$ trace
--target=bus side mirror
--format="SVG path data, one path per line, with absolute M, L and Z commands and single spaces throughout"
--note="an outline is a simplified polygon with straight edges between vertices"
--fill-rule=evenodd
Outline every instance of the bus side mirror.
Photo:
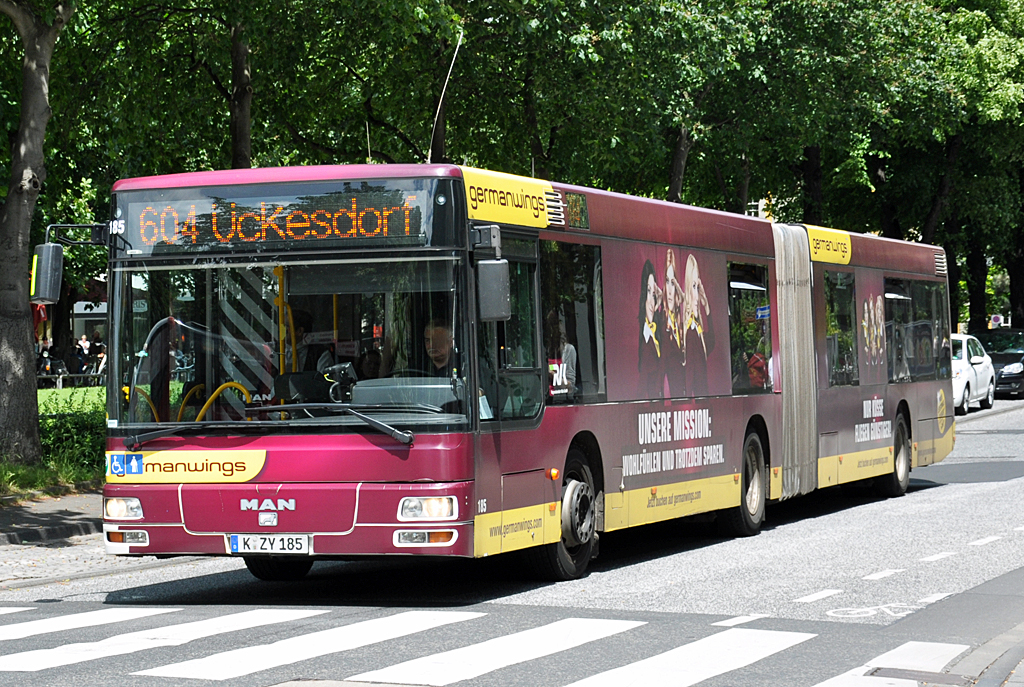
M 30 301 L 35 304 L 41 304 L 46 305 L 56 303 L 59 299 L 62 280 L 63 254 L 63 246 L 56 243 L 45 243 L 36 246 L 33 258 L 30 291 Z
M 480 321 L 508 321 L 511 317 L 509 264 L 507 260 L 482 260 L 477 262 L 477 297 Z

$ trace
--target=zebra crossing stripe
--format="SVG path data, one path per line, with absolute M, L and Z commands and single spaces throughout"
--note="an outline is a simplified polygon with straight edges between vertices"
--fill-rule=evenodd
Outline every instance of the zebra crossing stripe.
M 225 680 L 334 653 L 345 651 L 479 617 L 487 614 L 474 612 L 411 611 L 294 637 L 269 644 L 228 651 L 197 659 L 132 673 L 138 675 L 213 680 Z
M 0 626 L 0 641 L 17 640 L 39 635 L 134 620 L 155 615 L 180 611 L 176 608 L 151 609 L 137 608 L 114 608 L 42 619 Z M 3 612 L 14 612 L 4 608 Z
M 0 615 L 9 614 L 26 611 L 33 610 L 36 608 L 34 607 L 0 607 Z
M 176 646 L 201 638 L 319 615 L 329 611 L 273 609 L 259 609 L 205 620 L 169 626 L 114 636 L 98 642 L 70 644 L 50 649 L 36 650 L 0 656 L 0 671 L 34 672 L 56 667 L 127 654 L 158 647 Z
M 546 625 L 450 651 L 424 657 L 347 678 L 356 682 L 378 682 L 396 684 L 442 686 L 477 677 L 496 670 L 553 654 L 644 625 L 644 622 L 595 619 L 569 618 Z
M 912 641 L 904 644 L 891 651 L 877 657 L 866 663 L 870 667 L 881 667 L 929 672 L 938 672 L 961 653 L 970 647 L 966 645 Z
M 952 660 L 970 647 L 966 645 L 922 642 L 908 642 L 871 660 L 866 664 L 818 684 L 813 687 L 917 687 L 918 680 L 870 676 L 866 674 L 875 668 L 886 668 L 910 670 L 926 672 L 939 672 Z
M 661 687 L 685 687 L 749 665 L 815 637 L 816 634 L 733 628 L 640 661 L 598 674 L 574 683 L 568 687 L 627 687 L 633 685 L 657 685 Z

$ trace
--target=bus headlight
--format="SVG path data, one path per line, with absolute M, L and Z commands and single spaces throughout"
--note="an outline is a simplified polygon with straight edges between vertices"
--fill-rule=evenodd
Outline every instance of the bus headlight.
M 105 517 L 109 519 L 120 520 L 135 520 L 143 518 L 143 510 L 139 499 L 132 497 L 117 497 L 105 499 L 104 508 Z
M 398 515 L 398 521 L 421 520 L 455 520 L 458 516 L 457 498 L 453 496 L 446 496 L 442 497 L 404 497 L 399 504 Z

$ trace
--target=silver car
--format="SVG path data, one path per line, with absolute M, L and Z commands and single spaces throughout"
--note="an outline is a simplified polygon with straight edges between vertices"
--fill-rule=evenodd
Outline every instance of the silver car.
M 972 402 L 979 401 L 981 408 L 992 408 L 995 395 L 995 374 L 991 358 L 977 338 L 969 335 L 952 334 L 952 352 L 953 396 L 955 400 L 955 413 L 964 416 Z

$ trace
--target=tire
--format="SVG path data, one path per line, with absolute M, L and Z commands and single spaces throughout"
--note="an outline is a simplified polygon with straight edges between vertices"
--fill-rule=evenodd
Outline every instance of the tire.
M 969 384 L 966 384 L 964 390 L 962 398 L 959 404 L 955 407 L 954 411 L 956 415 L 966 415 L 968 412 L 970 400 L 970 388 Z
M 563 473 L 562 498 L 562 537 L 559 542 L 529 549 L 527 553 L 532 567 L 537 576 L 545 580 L 562 581 L 577 579 L 585 574 L 590 560 L 596 552 L 598 534 L 596 530 L 596 493 L 594 480 L 584 453 L 576 448 L 570 448 Z
M 307 557 L 284 558 L 278 557 L 260 557 L 246 556 L 244 559 L 246 566 L 252 575 L 263 581 L 296 581 L 302 579 L 310 570 L 314 562 L 313 558 Z
M 765 477 L 765 462 L 762 444 L 759 434 L 755 431 L 749 431 L 744 440 L 742 457 L 741 490 L 741 505 L 726 512 L 723 522 L 728 532 L 736 536 L 744 537 L 757 535 L 765 519 L 767 484 Z
M 980 402 L 980 407 L 983 409 L 990 409 L 994 406 L 995 392 L 995 386 L 991 380 L 985 397 Z
M 895 421 L 893 454 L 894 458 L 894 468 L 892 473 L 877 478 L 875 483 L 876 491 L 881 495 L 887 497 L 897 497 L 905 494 L 909 485 L 909 478 L 911 458 L 911 449 L 910 436 L 904 414 L 898 414 Z

